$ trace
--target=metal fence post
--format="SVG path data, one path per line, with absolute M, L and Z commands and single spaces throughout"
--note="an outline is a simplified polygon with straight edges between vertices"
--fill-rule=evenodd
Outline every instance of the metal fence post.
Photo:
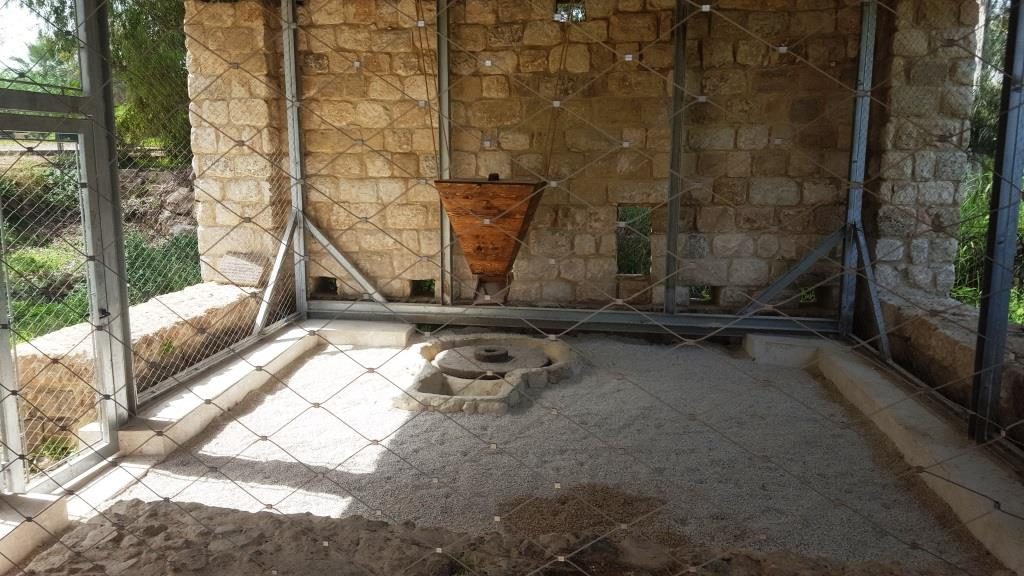
M 103 405 L 116 418 L 108 432 L 118 423 L 125 422 L 136 407 L 136 394 L 132 364 L 131 333 L 122 223 L 122 216 L 115 132 L 113 86 L 111 67 L 108 0 L 77 0 L 83 93 L 89 100 L 91 127 L 82 135 L 84 176 L 82 181 L 87 183 L 87 205 L 83 206 L 84 228 L 89 255 L 93 260 L 93 289 L 97 294 L 94 321 L 96 325 L 96 355 L 100 362 L 96 373 L 101 394 L 113 394 Z M 109 440 L 116 446 L 116 437 Z
M 25 489 L 26 477 L 25 462 L 19 457 L 24 453 L 17 395 L 20 387 L 13 346 L 6 274 L 6 263 L 0 261 L 0 437 L 3 441 L 3 446 L 0 452 L 0 492 L 22 493 Z M 6 247 L 0 236 L 0 253 L 5 253 Z M 3 230 L 3 214 L 0 210 L 0 230 Z
M 862 223 L 863 195 L 867 161 L 869 124 L 874 64 L 878 9 L 877 0 L 865 0 L 862 5 L 856 104 L 853 129 L 849 178 L 850 186 L 847 203 L 846 226 L 842 261 L 843 267 L 840 308 L 840 333 L 846 337 L 851 333 L 854 318 L 857 283 L 858 250 L 856 234 Z
M 664 311 L 669 314 L 674 314 L 677 310 L 679 255 L 678 239 L 681 214 L 682 172 L 682 154 L 685 132 L 682 117 L 686 68 L 686 25 L 685 20 L 688 3 L 684 0 L 677 0 L 675 11 L 675 24 L 673 70 L 672 104 L 670 112 L 671 130 L 670 160 L 666 232 L 666 259 L 664 289 Z
M 1021 16 L 1021 0 L 1012 0 L 1009 9 L 1009 29 L 998 131 L 998 152 L 995 159 L 991 197 L 974 371 L 969 436 L 980 444 L 986 442 L 998 432 L 999 426 L 997 422 L 1001 391 L 1001 383 L 1009 323 L 1009 308 L 1014 279 L 1013 273 L 1016 251 L 1021 184 L 1024 173 L 1024 117 L 1021 110 L 1024 100 L 1024 23 Z
M 451 141 L 449 57 L 448 23 L 448 1 L 438 0 L 436 28 L 437 38 L 437 58 L 436 69 L 438 88 L 439 127 L 438 174 L 441 179 L 451 179 Z M 441 206 L 441 218 L 440 222 L 441 234 L 441 275 L 440 292 L 442 304 L 452 304 L 454 290 L 453 271 L 452 230 L 447 211 Z
M 297 25 L 295 15 L 295 0 L 281 0 L 284 78 L 286 105 L 286 123 L 289 158 L 289 173 L 292 207 L 294 212 L 304 215 L 304 166 L 299 111 L 300 107 L 296 55 L 296 37 Z M 306 263 L 307 253 L 305 242 L 305 220 L 301 217 L 297 218 L 292 242 L 293 252 L 295 297 L 296 311 L 301 319 L 306 317 L 308 296 Z

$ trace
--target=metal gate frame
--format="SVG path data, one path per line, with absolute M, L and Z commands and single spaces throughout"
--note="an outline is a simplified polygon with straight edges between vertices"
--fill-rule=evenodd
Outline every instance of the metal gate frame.
M 22 448 L 15 441 L 7 446 L 7 456 L 14 464 L 5 475 L 5 488 L 13 492 L 35 491 L 50 492 L 118 452 L 117 429 L 135 409 L 127 293 L 125 275 L 117 160 L 113 135 L 113 101 L 110 62 L 107 0 L 76 0 L 82 96 L 31 93 L 23 91 L 0 89 L 0 105 L 19 113 L 0 113 L 0 125 L 12 130 L 78 134 L 80 178 L 83 187 L 82 216 L 90 294 L 90 322 L 94 325 L 93 335 L 98 403 L 98 414 L 102 435 L 99 445 L 77 454 L 44 477 L 25 485 L 24 454 L 13 454 Z M 4 338 L 4 345 L 0 347 L 0 376 L 17 387 L 17 369 L 10 341 L 9 320 L 5 317 L 0 338 Z M 2 410 L 5 442 L 19 429 L 17 396 L 10 394 Z

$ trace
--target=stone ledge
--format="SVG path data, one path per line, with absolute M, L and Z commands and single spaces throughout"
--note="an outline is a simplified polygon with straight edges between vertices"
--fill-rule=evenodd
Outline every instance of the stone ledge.
M 1013 473 L 968 441 L 964 433 L 959 433 L 942 418 L 931 411 L 914 395 L 903 391 L 898 378 L 876 368 L 834 342 L 794 337 L 751 335 L 746 338 L 745 348 L 756 362 L 818 371 L 827 379 L 895 445 L 909 466 L 928 468 L 929 473 L 919 475 L 933 492 L 945 501 L 973 535 L 997 558 L 1017 574 L 1024 575 L 1024 521 L 1011 515 L 1024 516 L 1024 488 Z M 992 500 L 999 502 L 1002 512 L 995 508 Z
M 194 285 L 179 291 L 159 296 L 131 307 L 131 352 L 135 359 L 136 385 L 143 390 L 177 371 L 177 365 L 193 364 L 248 335 L 258 302 L 250 290 L 228 285 L 207 283 Z M 24 409 L 23 418 L 32 423 L 33 436 L 27 439 L 28 448 L 50 436 L 63 436 L 60 425 L 74 426 L 94 419 L 95 391 L 92 387 L 94 371 L 93 328 L 89 323 L 79 323 L 19 344 L 16 349 L 19 378 L 23 381 L 22 392 L 31 401 L 26 405 L 43 407 Z M 59 398 L 59 402 L 49 401 L 50 395 Z M 59 363 L 52 363 L 50 357 L 61 359 Z
M 70 525 L 66 501 L 63 497 L 43 495 L 3 495 L 4 504 L 0 513 L 0 574 L 4 574 L 21 565 L 40 547 L 51 539 L 51 534 L 60 534 Z M 32 516 L 33 522 L 24 522 L 24 516 Z
M 891 295 L 883 300 L 883 310 L 890 333 L 892 352 L 895 361 L 928 384 L 939 389 L 944 396 L 961 406 L 969 407 L 973 382 L 975 350 L 979 312 L 977 308 L 946 298 L 940 298 L 910 291 L 901 291 L 899 299 Z M 1001 403 L 997 415 L 998 421 L 1003 425 L 1024 420 L 1024 332 L 1015 325 L 1010 326 L 1007 349 L 1003 370 Z M 1015 427 L 1008 432 L 1017 440 L 1024 441 L 1024 427 Z
M 216 418 L 242 401 L 246 395 L 270 382 L 273 375 L 287 368 L 325 341 L 333 345 L 369 347 L 405 347 L 414 332 L 411 326 L 397 323 L 308 320 L 284 329 L 255 347 L 242 353 L 242 358 L 229 360 L 202 374 L 142 411 L 118 432 L 119 448 L 123 455 L 165 457 L 199 433 Z
M 318 339 L 299 327 L 292 327 L 252 350 L 242 354 L 242 358 L 230 361 L 209 373 L 200 376 L 142 411 L 118 432 L 119 448 L 122 454 L 134 456 L 166 456 L 193 437 L 224 412 L 237 404 L 249 393 L 268 383 L 273 374 L 286 368 L 297 359 L 316 346 Z

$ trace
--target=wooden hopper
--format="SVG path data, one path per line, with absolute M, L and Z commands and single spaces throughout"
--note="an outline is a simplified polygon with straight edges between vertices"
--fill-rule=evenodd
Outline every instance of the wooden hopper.
M 542 194 L 537 192 L 544 186 L 544 182 L 524 181 L 499 181 L 492 175 L 491 179 L 467 179 L 437 180 L 435 184 L 454 231 L 460 242 L 465 257 L 472 272 L 479 276 L 481 282 L 506 285 L 520 247 L 525 238 L 531 221 Z

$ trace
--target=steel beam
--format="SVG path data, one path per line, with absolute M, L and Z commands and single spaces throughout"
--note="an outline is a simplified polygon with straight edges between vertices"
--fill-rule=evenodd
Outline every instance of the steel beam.
M 842 263 L 844 269 L 841 285 L 840 316 L 840 332 L 846 337 L 852 332 L 856 300 L 858 253 L 856 231 L 862 221 L 863 193 L 867 162 L 868 140 L 878 12 L 877 0 L 864 0 L 862 4 L 856 103 L 853 124 L 849 179 L 850 185 L 847 203 L 846 225 Z
M 448 10 L 449 2 L 445 0 L 438 0 L 436 28 L 437 38 L 437 49 L 438 115 L 439 122 L 438 131 L 439 140 L 438 155 L 438 167 L 440 179 L 451 179 L 451 141 L 449 55 L 450 47 L 448 37 Z M 453 252 L 452 248 L 453 236 L 448 215 L 442 204 L 440 208 L 441 264 L 441 278 L 440 287 L 442 304 L 449 304 L 453 302 L 454 283 L 453 278 Z
M 298 68 L 297 66 L 295 0 L 281 0 L 282 32 L 287 135 L 289 156 L 289 173 L 292 210 L 300 214 L 304 214 L 304 165 L 301 133 Z M 305 241 L 305 218 L 299 218 L 296 222 L 292 242 L 293 252 L 295 299 L 296 312 L 302 317 L 306 316 L 308 294 L 307 285 L 307 251 Z
M 0 108 L 7 109 L 13 109 L 38 113 L 66 114 L 83 114 L 91 111 L 91 99 L 81 96 L 22 91 L 0 88 Z
M 642 313 L 633 311 L 622 311 L 498 306 L 444 306 L 425 304 L 391 303 L 384 305 L 369 302 L 333 301 L 311 300 L 310 305 L 310 317 L 320 319 L 345 319 L 401 321 L 409 323 L 561 330 L 689 336 L 743 336 L 752 332 L 832 335 L 838 333 L 835 319 L 764 316 L 739 317 L 731 315 Z
M 671 122 L 670 167 L 667 206 L 666 244 L 664 288 L 664 312 L 671 315 L 677 312 L 679 256 L 679 246 L 678 239 L 681 214 L 682 174 L 682 154 L 685 129 L 683 120 L 685 71 L 686 71 L 686 26 L 685 22 L 688 6 L 687 0 L 676 0 L 675 21 Z
M 280 244 L 274 260 L 260 304 L 254 325 L 253 335 L 258 335 L 265 327 L 275 289 L 286 257 L 293 241 L 295 227 L 299 217 L 299 213 L 293 211 L 279 240 Z
M 83 132 L 80 141 L 82 154 L 83 178 L 86 188 L 82 206 L 86 244 L 91 260 L 94 300 L 93 321 L 96 327 L 94 338 L 97 362 L 96 378 L 99 390 L 108 397 L 101 402 L 101 416 L 104 420 L 104 440 L 116 447 L 116 427 L 126 421 L 136 406 L 131 344 L 131 330 L 122 223 L 123 219 L 120 193 L 115 130 L 113 84 L 111 68 L 108 0 L 77 0 L 83 95 L 92 101 L 91 127 Z
M 995 161 L 991 197 L 974 371 L 969 429 L 969 436 L 980 444 L 986 442 L 999 433 L 998 416 L 1000 403 L 1002 375 L 1009 322 L 1009 308 L 1014 277 L 1021 184 L 1024 173 L 1024 116 L 1021 109 L 1024 104 L 1024 19 L 1021 14 L 1022 0 L 1010 0 L 1008 38 L 998 131 L 998 151 Z
M 55 116 L 47 116 L 24 114 L 0 113 L 0 130 L 11 131 L 63 133 L 70 134 L 82 133 L 94 127 L 92 119 L 84 118 L 70 118 Z
M 817 262 L 824 257 L 843 240 L 846 228 L 842 228 L 824 239 L 814 249 L 792 268 L 768 287 L 754 296 L 751 302 L 737 313 L 742 316 L 756 313 L 760 310 L 771 307 L 771 301 L 781 293 L 798 278 L 806 272 Z
M 863 227 L 859 227 L 856 231 L 856 237 L 860 258 L 863 265 L 865 278 L 876 329 L 878 333 L 878 351 L 883 360 L 891 360 L 890 342 L 877 287 L 877 283 Z
M 10 312 L 8 304 L 9 293 L 7 287 L 6 271 L 7 265 L 5 260 L 0 260 L 0 436 L 4 444 L 0 449 L 0 492 L 24 493 L 27 476 L 23 461 L 19 456 L 24 453 L 17 395 L 20 387 L 14 351 Z M 0 254 L 6 254 L 6 247 L 0 235 Z M 3 229 L 3 213 L 0 209 L 0 229 Z
M 365 292 L 368 296 L 378 303 L 387 303 L 387 301 L 358 269 L 333 245 L 329 239 L 308 217 L 304 217 L 308 229 L 311 235 L 328 253 L 355 281 Z

